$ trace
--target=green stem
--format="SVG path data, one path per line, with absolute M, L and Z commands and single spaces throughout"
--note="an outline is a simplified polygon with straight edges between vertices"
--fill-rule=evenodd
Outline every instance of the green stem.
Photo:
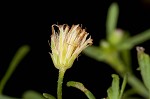
M 62 99 L 62 87 L 64 75 L 66 70 L 62 69 L 59 69 L 59 73 L 57 85 L 57 99 Z
M 131 74 L 131 75 L 128 76 L 128 83 L 135 89 L 138 94 L 146 98 L 148 98 L 149 94 L 142 82 L 136 77 L 135 76 Z
M 129 99 L 127 98 L 133 95 L 136 94 L 136 90 L 132 88 L 130 89 L 128 89 L 128 90 L 124 92 L 123 97 L 123 99 Z

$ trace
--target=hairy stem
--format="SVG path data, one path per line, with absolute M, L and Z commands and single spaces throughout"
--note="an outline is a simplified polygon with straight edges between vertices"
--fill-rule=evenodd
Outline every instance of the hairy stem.
M 59 72 L 58 80 L 57 85 L 57 99 L 62 99 L 62 87 L 64 75 L 66 70 L 62 69 L 60 69 Z

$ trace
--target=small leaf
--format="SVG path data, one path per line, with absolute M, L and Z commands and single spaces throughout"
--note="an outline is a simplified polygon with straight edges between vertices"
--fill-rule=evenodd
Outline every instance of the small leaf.
M 150 29 L 148 30 L 147 30 L 141 33 L 139 33 L 136 35 L 125 40 L 119 47 L 119 49 L 125 49 L 123 50 L 127 49 L 131 49 L 135 46 L 146 41 L 146 40 L 150 40 Z
M 57 99 L 52 95 L 47 93 L 43 93 L 43 96 L 47 99 Z
M 67 86 L 69 87 L 71 87 L 69 86 L 74 87 L 80 90 L 85 93 L 88 98 L 91 99 L 96 99 L 94 95 L 87 89 L 86 89 L 82 83 L 73 81 L 69 81 L 68 83 L 67 81 Z
M 118 3 L 112 3 L 109 8 L 108 11 L 106 23 L 106 25 L 107 37 L 111 36 L 111 32 L 112 34 L 116 28 L 117 24 L 118 16 L 119 12 L 119 8 L 117 4 Z
M 109 99 L 119 99 L 119 93 L 120 95 L 119 90 L 119 79 L 118 75 L 113 74 L 113 76 L 112 74 L 113 79 L 111 87 L 107 90 L 108 98 Z
M 23 98 L 21 99 L 46 99 L 42 96 L 43 95 L 35 91 L 28 91 L 23 94 Z
M 147 87 L 150 93 L 150 56 L 148 54 L 144 53 L 144 48 L 142 47 L 137 47 L 137 50 L 138 54 L 137 52 L 138 56 L 138 60 L 140 68 L 143 81 L 146 87 Z

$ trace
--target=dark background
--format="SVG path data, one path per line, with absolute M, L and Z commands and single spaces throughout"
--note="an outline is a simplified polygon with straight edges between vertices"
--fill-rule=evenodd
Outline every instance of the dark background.
M 53 65 L 51 58 L 48 53 L 50 50 L 48 43 L 51 33 L 51 24 L 66 24 L 70 25 L 75 24 L 82 24 L 82 26 L 86 28 L 94 40 L 93 45 L 98 45 L 100 40 L 101 39 L 105 38 L 105 25 L 107 12 L 108 8 L 112 2 L 116 1 L 119 5 L 120 12 L 118 22 L 118 28 L 121 28 L 130 32 L 130 35 L 133 36 L 141 32 L 150 28 L 150 3 L 144 2 L 149 0 L 104 0 L 98 1 L 91 1 L 93 2 L 85 1 L 74 1 L 62 2 L 58 1 L 44 2 L 8 2 L 2 3 L 0 23 L 1 24 L 0 35 L 0 73 L 0 79 L 4 75 L 11 60 L 13 56 L 19 47 L 24 44 L 28 44 L 31 48 L 29 53 L 19 65 L 9 80 L 4 90 L 4 94 L 16 97 L 21 97 L 23 93 L 28 90 L 34 90 L 41 93 L 46 92 L 56 96 L 57 79 L 58 71 Z M 81 82 L 99 99 L 107 96 L 106 90 L 110 85 L 112 80 L 111 75 L 112 73 L 116 73 L 113 69 L 106 64 L 101 62 L 98 62 L 82 54 L 81 55 L 77 62 L 77 59 L 71 69 L 67 70 L 64 80 L 63 91 L 63 98 L 76 98 L 87 99 L 83 93 L 78 90 L 74 88 L 70 88 L 65 85 L 67 81 L 72 80 Z M 131 50 L 132 54 L 133 64 L 135 64 L 133 68 L 136 69 L 138 65 L 137 66 L 136 52 L 135 48 Z M 150 54 L 150 40 L 139 45 L 146 48 L 146 52 Z M 135 71 L 138 75 L 139 72 Z

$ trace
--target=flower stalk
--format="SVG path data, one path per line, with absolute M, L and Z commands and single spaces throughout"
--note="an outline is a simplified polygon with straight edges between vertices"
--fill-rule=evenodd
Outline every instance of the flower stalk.
M 57 85 L 57 99 L 62 99 L 62 85 L 65 72 L 65 70 L 61 70 L 60 68 L 59 73 Z

